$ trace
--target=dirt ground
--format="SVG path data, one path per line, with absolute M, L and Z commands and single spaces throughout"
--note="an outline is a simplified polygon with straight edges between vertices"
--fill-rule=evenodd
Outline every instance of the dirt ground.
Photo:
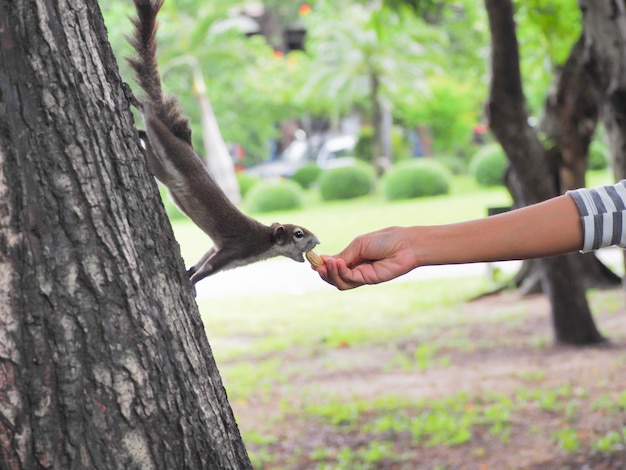
M 372 438 L 357 431 L 340 431 L 335 425 L 303 419 L 296 411 L 306 402 L 315 401 L 318 395 L 334 396 L 343 401 L 372 399 L 390 395 L 415 400 L 440 398 L 464 391 L 476 398 L 493 392 L 508 395 L 521 388 L 555 389 L 567 385 L 573 391 L 576 407 L 565 423 L 563 412 L 546 411 L 530 403 L 516 410 L 512 415 L 510 437 L 504 441 L 486 430 L 474 432 L 470 441 L 464 444 L 431 446 L 417 445 L 407 435 L 394 436 L 394 453 L 365 468 L 386 469 L 532 469 L 536 470 L 569 469 L 626 469 L 626 449 L 601 452 L 593 449 L 591 443 L 599 436 L 626 426 L 626 412 L 599 408 L 593 405 L 605 397 L 615 397 L 626 392 L 626 312 L 623 292 L 594 293 L 594 317 L 600 331 L 611 340 L 602 346 L 582 348 L 556 346 L 552 344 L 549 306 L 544 296 L 521 298 L 514 293 L 502 294 L 467 303 L 459 307 L 461 317 L 470 320 L 428 332 L 428 337 L 409 336 L 392 344 L 379 345 L 369 348 L 345 346 L 302 356 L 288 350 L 283 358 L 287 381 L 273 386 L 269 392 L 232 405 L 244 437 L 250 430 L 273 437 L 266 444 L 246 443 L 251 453 L 272 454 L 271 463 L 261 465 L 263 469 L 287 469 L 348 468 L 330 460 L 325 467 L 310 458 L 314 449 L 322 448 L 337 452 L 346 446 L 355 449 L 362 447 Z M 440 364 L 435 358 L 424 370 L 388 366 L 399 351 L 414 351 L 420 340 L 444 345 L 436 354 L 447 359 Z M 556 431 L 565 427 L 573 428 L 582 445 L 577 451 L 563 451 L 554 437 Z

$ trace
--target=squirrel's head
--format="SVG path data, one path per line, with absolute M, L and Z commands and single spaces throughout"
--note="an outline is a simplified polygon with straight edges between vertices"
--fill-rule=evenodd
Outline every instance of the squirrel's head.
M 286 256 L 298 262 L 304 262 L 303 253 L 311 250 L 320 243 L 319 239 L 311 232 L 305 228 L 290 224 L 283 224 L 275 223 L 271 225 L 274 245 L 280 255 Z

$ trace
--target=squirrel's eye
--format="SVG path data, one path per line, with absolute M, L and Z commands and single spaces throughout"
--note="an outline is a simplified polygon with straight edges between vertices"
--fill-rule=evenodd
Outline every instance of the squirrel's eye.
M 300 229 L 296 229 L 294 232 L 294 237 L 298 239 L 303 238 L 304 236 L 304 232 Z

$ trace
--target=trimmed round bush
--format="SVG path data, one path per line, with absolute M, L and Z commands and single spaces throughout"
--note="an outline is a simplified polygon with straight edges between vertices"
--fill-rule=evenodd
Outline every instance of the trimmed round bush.
M 319 189 L 322 199 L 326 201 L 337 200 L 350 199 L 366 195 L 372 193 L 375 187 L 376 175 L 373 166 L 360 162 L 353 165 L 329 169 L 322 172 L 318 180 Z
M 289 178 L 299 184 L 302 188 L 306 189 L 311 187 L 316 181 L 322 171 L 317 165 L 313 164 L 309 164 L 297 169 L 294 174 Z
M 288 180 L 277 182 L 262 182 L 256 185 L 250 190 L 245 199 L 246 204 L 251 212 L 262 213 L 283 210 L 297 209 L 302 207 L 303 200 L 301 187 L 297 184 Z
M 448 193 L 450 186 L 450 174 L 444 166 L 432 160 L 419 159 L 402 162 L 394 166 L 385 176 L 383 180 L 383 190 L 385 197 L 389 200 L 397 200 L 439 195 Z
M 594 141 L 591 142 L 588 153 L 588 169 L 593 170 L 599 170 L 604 169 L 608 167 L 610 162 L 609 151 L 606 145 L 599 141 Z
M 472 158 L 470 166 L 471 171 L 479 185 L 484 186 L 495 186 L 503 184 L 505 172 L 508 162 L 503 150 L 498 143 L 492 143 L 485 146 L 478 150 Z
M 252 187 L 261 182 L 262 182 L 262 178 L 243 171 L 236 173 L 236 176 L 242 198 L 246 198 L 245 197 Z

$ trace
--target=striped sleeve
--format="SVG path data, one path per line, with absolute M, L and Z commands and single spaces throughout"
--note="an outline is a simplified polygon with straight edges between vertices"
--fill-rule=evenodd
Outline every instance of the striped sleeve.
M 582 251 L 586 252 L 609 246 L 615 246 L 626 247 L 626 180 L 623 180 L 612 186 L 606 186 L 590 189 L 583 188 L 567 192 L 573 199 L 579 210 L 582 223 L 584 240 Z

